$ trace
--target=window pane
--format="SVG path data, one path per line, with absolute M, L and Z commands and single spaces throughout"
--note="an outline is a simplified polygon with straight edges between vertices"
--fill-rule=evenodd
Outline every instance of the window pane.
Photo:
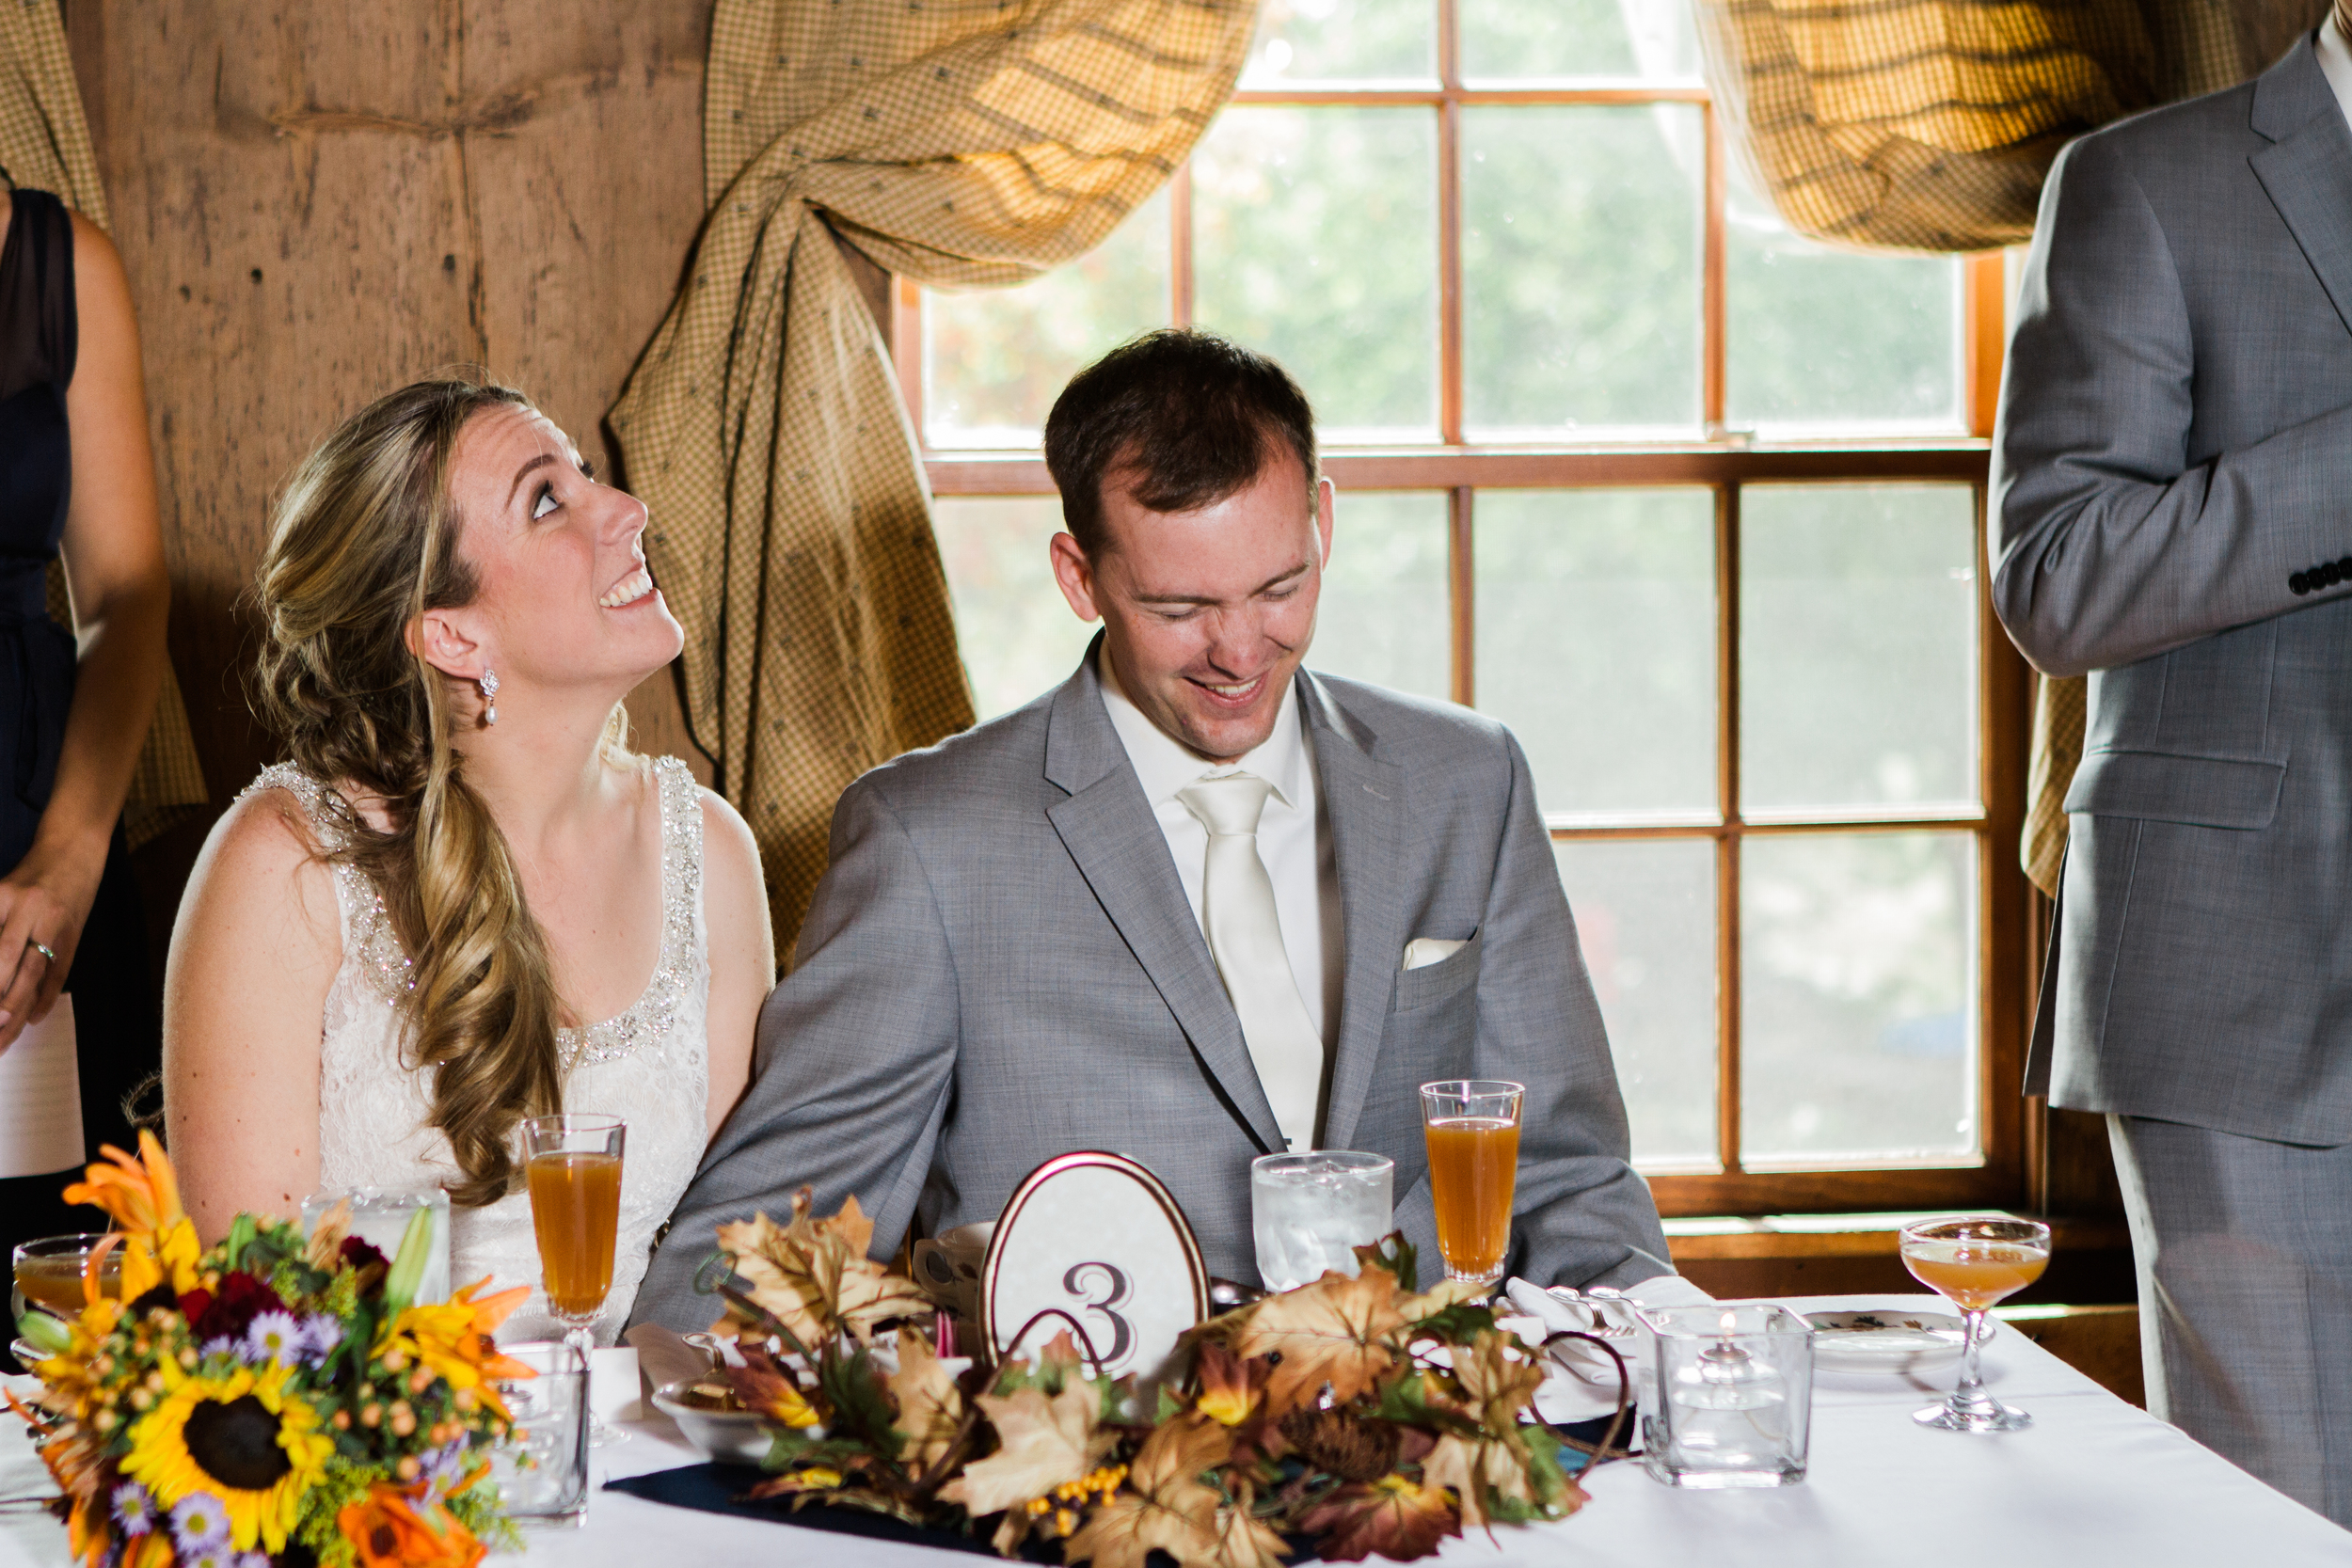
M 1700 293 L 1704 175 L 1703 121 L 1693 104 L 1648 107 L 1465 108 L 1462 112 L 1465 420 L 1473 436 L 1560 433 L 1567 427 L 1646 427 L 1690 434 L 1701 420 Z
M 1747 816 L 1814 816 L 1839 808 L 1971 809 L 1979 798 L 1977 758 L 1977 610 L 1975 499 L 1969 485 L 1743 486 L 1740 504 L 1741 802 Z
M 1428 439 L 1436 436 L 1437 277 L 1435 114 L 1425 109 L 1232 108 L 1225 111 L 1197 150 L 1192 162 L 1197 267 L 1196 320 L 1277 358 L 1308 393 L 1327 439 Z
M 926 290 L 922 311 L 925 438 L 937 448 L 1036 447 L 1049 407 L 1075 371 L 1133 334 L 1168 323 L 1170 309 L 1168 198 L 1164 187 L 1090 253 L 1024 286 L 954 293 Z
M 1062 526 L 1058 497 L 941 497 L 934 501 L 934 525 L 950 590 L 961 653 L 973 686 L 977 719 L 986 720 L 1017 707 L 1062 682 L 1074 671 L 1097 626 L 1078 620 L 1062 598 L 1048 564 L 1047 543 Z
M 1705 488 L 1624 491 L 1479 491 L 1473 512 L 1476 705 L 1512 726 L 1530 760 L 1541 806 L 1549 813 L 1714 817 L 1716 804 L 1713 496 Z
M 1741 841 L 1742 1158 L 1749 1164 L 1972 1155 L 1981 1147 L 1977 1113 L 1976 843 L 1973 833 L 1908 832 L 1750 837 Z
M 1337 499 L 1332 555 L 1324 578 L 1314 639 L 1307 662 L 1313 669 L 1440 700 L 1450 696 L 1450 622 L 1446 493 L 1342 494 Z
M 1839 250 L 1799 237 L 1744 183 L 1734 159 L 1733 185 L 1726 204 L 1725 423 L 1736 428 L 1822 427 L 1952 432 L 1966 428 L 1962 403 L 1962 258 L 1865 255 Z
M 1700 70 L 1690 5 L 1644 0 L 1459 0 L 1461 71 L 1466 77 L 1641 76 L 1653 78 L 1695 76 Z
M 1239 84 L 1247 89 L 1307 81 L 1432 78 L 1436 72 L 1435 7 L 1432 0 L 1261 0 L 1256 34 Z
M 1648 1167 L 1716 1168 L 1716 1016 L 1714 847 L 1708 840 L 1582 841 L 1555 842 L 1555 855 L 1578 927 L 1581 948 L 1599 1001 L 1631 1127 L 1634 1161 Z

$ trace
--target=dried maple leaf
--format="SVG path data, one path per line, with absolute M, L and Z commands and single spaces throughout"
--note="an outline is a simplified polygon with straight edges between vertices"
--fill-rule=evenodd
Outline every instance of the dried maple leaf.
M 1498 1332 L 1480 1334 L 1470 1346 L 1454 1348 L 1451 1355 L 1453 1374 L 1470 1402 L 1472 1416 L 1489 1436 L 1509 1437 L 1518 1429 L 1519 1414 L 1527 1407 L 1545 1378 L 1542 1370 L 1527 1360 L 1513 1358 L 1516 1338 Z
M 1409 1322 L 1417 1322 L 1436 1316 L 1452 1307 L 1479 1301 L 1486 1295 L 1486 1288 L 1470 1281 L 1447 1279 L 1426 1291 L 1403 1296 L 1397 1303 L 1397 1310 Z
M 1233 1336 L 1233 1351 L 1242 1357 L 1279 1354 L 1266 1386 L 1266 1411 L 1271 1418 L 1313 1401 L 1327 1382 L 1335 1402 L 1344 1402 L 1370 1389 L 1398 1359 L 1391 1337 L 1407 1322 L 1397 1309 L 1394 1278 L 1384 1270 L 1366 1266 L 1355 1279 L 1328 1273 L 1316 1283 L 1266 1298 L 1252 1308 Z
M 1245 1486 L 1235 1488 L 1235 1501 L 1220 1504 L 1211 1526 L 1217 1542 L 1213 1560 L 1216 1568 L 1279 1568 L 1290 1550 L 1278 1531 L 1255 1516 L 1252 1510 L 1253 1493 Z
M 1196 1352 L 1195 1371 L 1200 1387 L 1195 1407 L 1229 1427 L 1240 1425 L 1255 1406 L 1272 1369 L 1263 1358 L 1242 1359 L 1216 1341 L 1201 1341 Z
M 902 1439 L 898 1458 L 912 1475 L 920 1477 L 954 1446 L 965 1418 L 966 1406 L 957 1381 L 941 1363 L 929 1340 L 918 1333 L 901 1329 L 898 1338 L 898 1370 L 887 1380 L 898 1412 L 894 1425 Z
M 961 1507 L 976 1519 L 1042 1496 L 1060 1484 L 1083 1479 L 1116 1440 L 1116 1433 L 1097 1431 L 1101 1397 L 1088 1385 L 1074 1382 L 1054 1396 L 1035 1387 L 1022 1388 L 1008 1396 L 981 1394 L 975 1399 L 996 1432 L 1000 1446 L 995 1453 L 966 1465 L 961 1475 L 940 1489 L 939 1497 Z
M 1460 1514 L 1442 1486 L 1419 1484 L 1401 1475 L 1390 1475 L 1373 1482 L 1347 1485 L 1329 1495 L 1300 1519 L 1299 1528 L 1317 1535 L 1316 1555 L 1326 1560 L 1358 1560 L 1374 1554 L 1404 1562 L 1433 1553 L 1443 1537 L 1460 1535 Z
M 1492 1499 L 1496 1495 L 1530 1502 L 1534 1501 L 1523 1459 L 1510 1443 L 1487 1437 L 1469 1438 L 1447 1433 L 1422 1462 L 1423 1486 L 1452 1488 L 1457 1499 L 1461 1523 L 1470 1527 L 1486 1527 L 1492 1512 Z
M 1218 1515 L 1223 1500 L 1218 1491 L 1201 1482 L 1199 1476 L 1223 1463 L 1231 1449 L 1231 1433 L 1212 1418 L 1189 1413 L 1165 1421 L 1149 1435 L 1131 1467 L 1125 1489 L 1099 1507 L 1063 1547 L 1064 1562 L 1093 1561 L 1097 1568 L 1145 1568 L 1150 1552 L 1162 1549 L 1186 1567 L 1222 1560 Z
M 930 1317 L 935 1309 L 910 1278 L 893 1274 L 866 1257 L 873 1227 L 851 1195 L 837 1214 L 820 1219 L 812 1216 L 812 1191 L 804 1186 L 794 1196 L 792 1223 L 782 1227 L 760 1212 L 753 1220 L 719 1226 L 717 1239 L 754 1302 L 780 1320 L 811 1353 L 843 1330 L 866 1342 L 879 1323 L 898 1319 Z
M 796 1374 L 757 1346 L 745 1347 L 741 1365 L 726 1368 L 725 1376 L 742 1407 L 795 1430 L 816 1425 L 821 1418 L 800 1386 Z

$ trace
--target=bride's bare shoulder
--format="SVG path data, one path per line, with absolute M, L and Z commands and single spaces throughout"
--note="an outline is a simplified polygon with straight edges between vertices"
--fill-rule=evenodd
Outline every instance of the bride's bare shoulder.
M 275 780 L 267 773 L 235 800 L 213 827 L 194 868 L 183 911 L 202 904 L 213 906 L 215 916 L 235 910 L 251 914 L 274 906 L 285 911 L 324 918 L 324 928 L 332 935 L 337 929 L 332 877 L 313 815 L 314 805 L 299 784 Z

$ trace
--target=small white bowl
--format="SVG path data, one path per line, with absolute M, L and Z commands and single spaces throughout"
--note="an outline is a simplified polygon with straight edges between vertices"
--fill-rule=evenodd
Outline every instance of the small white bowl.
M 759 1467 L 771 1449 L 771 1437 L 760 1416 L 744 1410 L 714 1410 L 682 1401 L 679 1397 L 701 1381 L 686 1380 L 662 1385 L 652 1396 L 652 1403 L 676 1424 L 690 1444 L 712 1462 Z

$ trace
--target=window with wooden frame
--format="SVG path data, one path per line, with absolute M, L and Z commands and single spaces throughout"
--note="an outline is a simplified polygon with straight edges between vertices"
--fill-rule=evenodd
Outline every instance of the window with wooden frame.
M 1045 563 L 1059 511 L 1037 447 L 1043 415 L 1071 372 L 1131 333 L 1171 322 L 1216 328 L 1279 359 L 1315 401 L 1340 513 L 1311 666 L 1475 706 L 1509 723 L 1528 753 L 1618 1063 L 1640 1164 L 1668 1214 L 1923 1208 L 2026 1199 L 2021 1099 L 2027 895 L 2016 865 L 2027 677 L 1989 609 L 1982 499 L 2002 327 L 2000 259 L 1848 254 L 1793 236 L 1729 163 L 1683 7 L 1634 0 L 1266 0 L 1240 90 L 1170 183 L 1089 257 L 1021 290 L 950 293 L 896 285 L 894 352 L 927 458 L 965 656 L 985 718 L 1066 678 L 1091 632 L 1062 606 Z

